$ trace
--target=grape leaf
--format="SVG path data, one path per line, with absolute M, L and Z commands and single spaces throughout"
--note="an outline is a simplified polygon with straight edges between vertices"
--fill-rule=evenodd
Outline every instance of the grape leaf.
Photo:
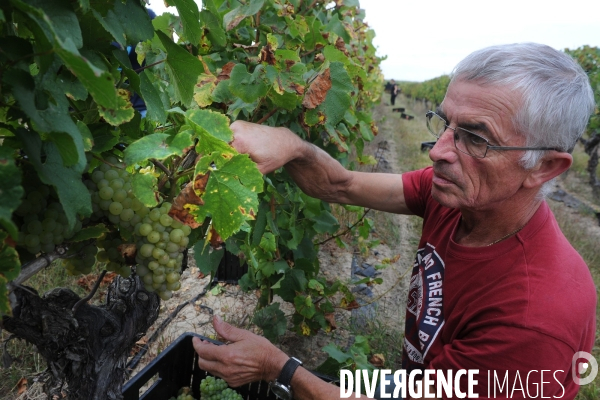
M 268 86 L 263 80 L 261 76 L 265 70 L 262 65 L 257 66 L 252 74 L 248 73 L 244 64 L 237 64 L 231 72 L 231 78 L 230 89 L 233 94 L 247 103 L 252 103 L 261 97 L 265 96 L 268 91 Z
M 334 126 L 340 122 L 346 112 L 350 108 L 351 102 L 351 94 L 355 89 L 342 63 L 338 62 L 332 62 L 330 66 L 331 72 L 331 87 L 327 94 L 325 100 L 318 108 L 325 113 L 328 123 Z
M 129 145 L 124 152 L 125 156 L 124 161 L 127 165 L 132 165 L 153 158 L 162 160 L 172 155 L 183 155 L 185 149 L 193 144 L 191 136 L 189 132 L 185 131 L 179 133 L 175 136 L 162 133 L 156 133 L 143 137 Z
M 328 23 L 323 30 L 326 32 L 332 32 L 339 36 L 346 42 L 350 42 L 351 38 L 349 34 L 344 25 L 337 14 L 334 14 L 331 18 Z
M 151 74 L 147 71 L 143 71 L 140 75 L 140 86 L 141 94 L 146 104 L 147 110 L 147 115 L 150 119 L 158 122 L 163 125 L 166 122 L 167 116 L 159 92 L 151 81 Z
M 268 306 L 261 309 L 256 313 L 253 319 L 253 323 L 263 330 L 264 337 L 274 342 L 277 338 L 285 333 L 287 326 L 287 321 L 283 312 L 279 308 L 279 303 L 273 303 Z
M 157 178 L 150 174 L 136 173 L 132 175 L 132 189 L 135 196 L 138 200 L 148 207 L 154 207 L 158 204 L 157 197 Z
M 265 0 L 251 0 L 248 4 L 239 6 L 227 13 L 224 17 L 224 24 L 227 31 L 229 31 L 234 28 L 246 17 L 254 15 L 260 11 L 264 4 Z
M 204 157 L 197 163 L 195 172 L 197 176 L 203 176 L 210 170 L 210 176 L 204 193 L 197 193 L 204 202 L 203 206 L 190 206 L 190 213 L 195 217 L 196 221 L 201 221 L 208 216 L 212 216 L 214 228 L 224 241 L 240 229 L 245 221 L 253 219 L 257 213 L 258 205 L 257 193 L 261 192 L 263 188 L 262 174 L 258 170 L 255 163 L 250 160 L 249 156 L 239 154 L 234 156 L 215 152 Z
M 23 197 L 24 191 L 21 185 L 21 173 L 19 169 L 15 164 L 12 154 L 12 149 L 0 146 L 0 226 L 4 227 L 13 239 L 17 239 L 18 233 L 18 229 L 12 221 L 12 212 L 18 207 L 21 202 L 21 197 Z
M 64 162 L 68 166 L 77 165 L 77 170 L 83 171 L 85 164 L 85 158 L 83 141 L 79 130 L 72 120 L 68 113 L 68 103 L 63 93 L 56 93 L 57 88 L 52 71 L 50 71 L 42 77 L 42 81 L 39 86 L 35 84 L 32 77 L 24 71 L 12 69 L 5 73 L 5 78 L 13 88 L 13 94 L 27 115 L 33 122 L 37 131 L 51 134 L 47 138 L 55 142 Z M 45 105 L 40 105 L 43 109 L 39 110 L 37 104 L 41 103 Z M 52 94 L 52 99 L 47 95 Z M 45 99 L 44 103 L 39 99 Z
M 83 84 L 98 104 L 108 108 L 115 108 L 117 105 L 117 98 L 114 81 L 110 73 L 95 66 L 87 59 L 79 53 L 77 44 L 69 34 L 68 32 L 74 32 L 76 29 L 65 30 L 61 29 L 57 32 L 54 25 L 50 20 L 49 16 L 40 8 L 31 6 L 20 0 L 11 0 L 14 6 L 25 13 L 38 27 L 45 35 L 48 42 L 54 46 L 54 50 L 73 73 Z M 76 17 L 74 23 L 77 23 L 77 30 L 79 26 Z
M 211 105 L 213 101 L 212 94 L 215 89 L 217 85 L 217 79 L 214 75 L 210 74 L 201 74 L 198 79 L 198 83 L 194 86 L 194 99 L 199 107 L 203 108 Z
M 188 41 L 193 45 L 197 45 L 200 41 L 202 34 L 199 19 L 199 10 L 195 0 L 173 0 L 180 16 L 183 27 L 184 37 Z
M 65 167 L 59 152 L 55 144 L 51 142 L 42 143 L 41 139 L 36 133 L 27 131 L 23 128 L 16 130 L 16 136 L 20 139 L 23 144 L 25 151 L 43 183 L 55 186 L 60 201 L 63 206 L 68 222 L 69 228 L 73 228 L 77 219 L 77 214 L 88 216 L 92 213 L 91 201 L 91 197 L 87 188 L 83 183 L 81 179 L 81 173 L 72 167 Z M 46 157 L 45 162 L 42 162 L 42 151 Z
M 198 241 L 194 246 L 194 257 L 196 264 L 202 274 L 214 276 L 224 255 L 225 250 L 223 248 L 219 250 L 214 250 L 203 241 Z
M 328 68 L 321 73 L 311 82 L 309 87 L 305 95 L 302 105 L 310 110 L 315 108 L 325 101 L 328 91 L 331 89 L 332 85 L 330 69 Z
M 71 242 L 79 242 L 87 240 L 94 238 L 98 238 L 104 234 L 110 232 L 108 228 L 102 223 L 94 226 L 89 226 L 84 228 L 75 234 L 72 238 L 67 241 Z
M 117 94 L 118 94 L 117 107 L 108 109 L 100 105 L 98 109 L 99 113 L 104 119 L 107 122 L 113 126 L 117 126 L 127 122 L 134 118 L 134 109 L 132 104 L 129 99 L 129 92 L 123 89 L 118 89 Z
M 176 95 L 183 105 L 189 106 L 193 98 L 194 87 L 197 82 L 199 75 L 205 72 L 202 62 L 178 45 L 173 42 L 170 38 L 161 31 L 157 31 L 156 33 L 167 52 L 166 62 L 172 76 Z
M 310 296 L 296 296 L 294 299 L 294 304 L 297 312 L 301 315 L 305 317 L 310 319 L 314 316 L 316 312 L 316 308 Z
M 304 271 L 297 269 L 290 269 L 287 270 L 283 279 L 279 283 L 280 287 L 274 290 L 274 293 L 280 296 L 284 300 L 289 302 L 293 302 L 297 292 L 302 292 L 306 289 L 308 282 L 305 275 Z
M 229 119 L 224 115 L 213 111 L 196 109 L 197 110 L 190 110 L 186 112 L 186 121 L 192 127 L 194 131 L 199 137 L 199 141 L 196 147 L 196 151 L 200 154 L 208 154 L 217 151 L 223 154 L 237 154 L 237 151 L 227 143 L 233 141 L 233 133 L 229 127 Z
M 227 39 L 226 34 L 219 19 L 215 15 L 215 14 L 208 10 L 204 10 L 200 12 L 200 19 L 205 25 L 205 33 L 211 43 L 214 50 L 220 50 L 224 48 L 227 43 Z

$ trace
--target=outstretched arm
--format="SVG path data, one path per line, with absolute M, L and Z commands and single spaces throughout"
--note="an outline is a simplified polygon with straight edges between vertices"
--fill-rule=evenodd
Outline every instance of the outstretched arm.
M 300 138 L 287 128 L 275 128 L 237 120 L 231 126 L 235 138 L 232 144 L 241 153 L 247 153 L 258 165 L 261 172 L 265 174 L 284 166 L 301 189 L 310 196 L 332 203 L 357 205 L 394 213 L 411 214 L 405 204 L 401 174 L 368 173 L 349 171 L 324 151 Z

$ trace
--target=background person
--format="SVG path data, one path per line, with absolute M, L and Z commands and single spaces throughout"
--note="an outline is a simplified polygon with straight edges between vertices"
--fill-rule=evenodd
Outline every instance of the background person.
M 399 93 L 399 88 L 396 82 L 392 79 L 390 82 L 391 103 L 392 106 L 396 105 L 395 104 L 395 100 L 397 96 Z
M 573 400 L 579 388 L 571 377 L 571 359 L 577 351 L 591 352 L 595 333 L 596 290 L 587 266 L 562 234 L 543 196 L 553 179 L 571 166 L 573 149 L 595 107 L 593 94 L 586 74 L 569 56 L 543 45 L 529 43 L 490 47 L 473 53 L 455 67 L 444 101 L 436 111 L 427 113 L 427 128 L 439 139 L 429 154 L 434 166 L 400 175 L 348 171 L 322 150 L 302 140 L 286 128 L 276 128 L 237 121 L 232 124 L 237 151 L 248 153 L 265 175 L 283 165 L 306 194 L 330 202 L 357 205 L 394 213 L 413 214 L 423 217 L 423 231 L 410 283 L 403 348 L 403 370 L 428 369 L 444 370 L 479 369 L 479 398 L 487 398 L 487 371 L 496 371 L 502 380 L 507 372 L 511 389 L 518 371 L 523 386 L 511 398 L 529 398 L 543 386 L 543 396 Z M 215 330 L 232 344 L 220 347 L 194 340 L 200 366 L 235 386 L 258 380 L 274 381 L 290 358 L 265 339 L 215 319 Z M 339 388 L 324 382 L 299 366 L 292 375 L 291 388 L 296 399 L 339 399 Z M 553 373 L 540 376 L 540 370 L 549 370 Z

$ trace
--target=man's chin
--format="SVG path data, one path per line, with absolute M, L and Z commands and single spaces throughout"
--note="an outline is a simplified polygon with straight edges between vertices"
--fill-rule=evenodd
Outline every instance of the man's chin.
M 450 208 L 457 208 L 459 204 L 457 196 L 444 190 L 437 189 L 434 184 L 431 192 L 432 198 L 438 202 L 442 206 Z

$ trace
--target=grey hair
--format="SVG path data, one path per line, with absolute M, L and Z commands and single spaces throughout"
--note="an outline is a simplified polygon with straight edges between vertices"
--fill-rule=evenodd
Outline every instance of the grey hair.
M 513 119 L 513 123 L 518 132 L 526 137 L 526 146 L 537 147 L 552 147 L 571 153 L 577 142 L 584 132 L 590 116 L 594 112 L 595 106 L 594 95 L 588 77 L 582 68 L 571 56 L 545 45 L 533 43 L 514 44 L 493 46 L 472 53 L 458 64 L 451 75 L 451 83 L 455 81 L 476 81 L 493 86 L 509 87 L 521 94 L 521 105 Z M 544 151 L 526 151 L 521 160 L 522 166 L 527 169 L 533 168 L 545 153 Z M 551 190 L 552 180 L 543 185 L 540 194 L 544 195 Z

